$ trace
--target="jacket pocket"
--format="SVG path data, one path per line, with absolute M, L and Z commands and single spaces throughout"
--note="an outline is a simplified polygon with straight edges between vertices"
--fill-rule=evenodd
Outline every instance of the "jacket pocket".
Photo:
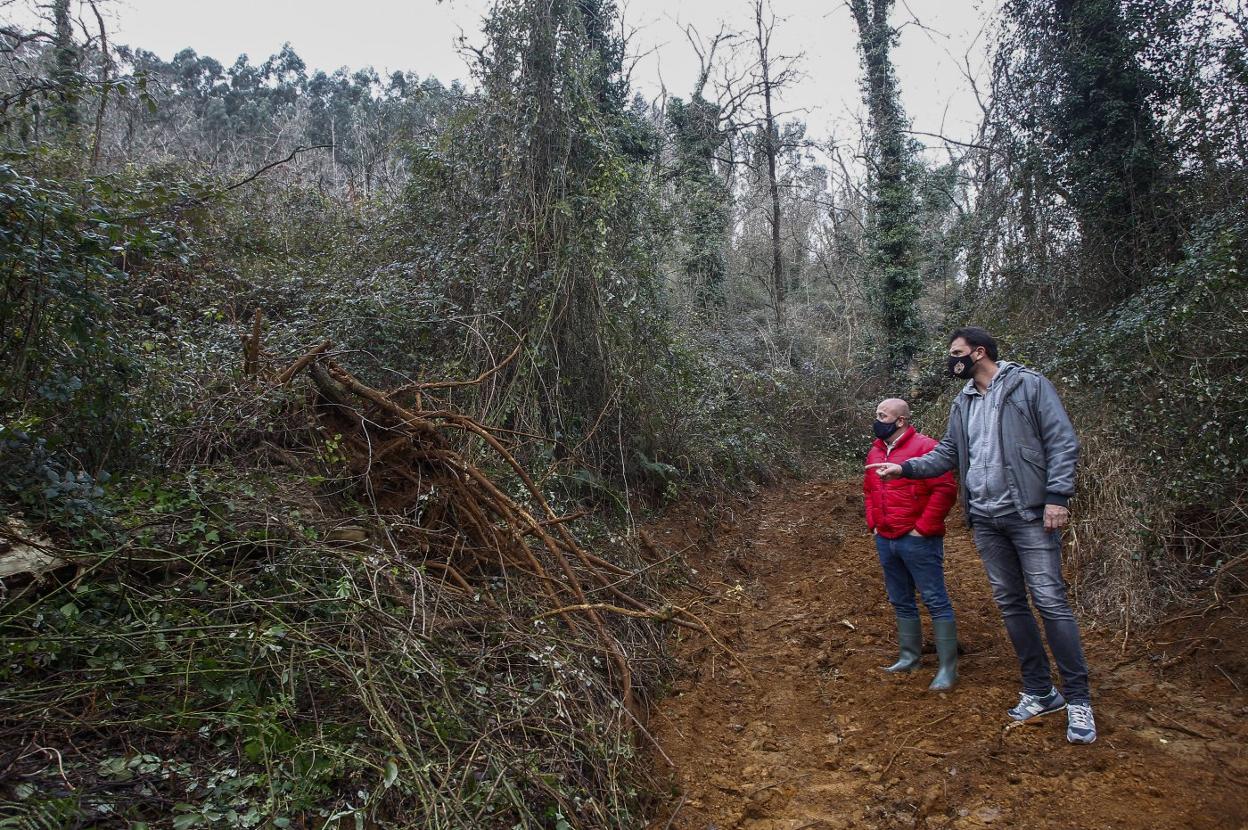
M 1023 459 L 1042 469 L 1047 468 L 1047 462 L 1044 454 L 1041 450 L 1023 445 L 1020 445 L 1019 450 Z
M 1015 466 L 1014 472 L 1021 500 L 1029 507 L 1043 502 L 1047 485 L 1047 464 L 1043 451 L 1027 446 L 1019 446 L 1019 453 L 1022 463 Z

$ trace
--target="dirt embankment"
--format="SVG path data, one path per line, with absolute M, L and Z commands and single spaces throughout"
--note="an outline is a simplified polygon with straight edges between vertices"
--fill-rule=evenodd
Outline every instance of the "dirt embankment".
M 1248 635 L 1233 605 L 1147 632 L 1124 634 L 1084 624 L 1100 738 L 1092 746 L 1072 746 L 1065 741 L 1065 713 L 1006 730 L 1005 710 L 1018 699 L 1018 670 L 968 532 L 954 519 L 946 545 L 947 576 L 965 647 L 959 687 L 944 696 L 925 692 L 935 667 L 935 654 L 925 655 L 924 669 L 909 676 L 891 676 L 877 669 L 894 658 L 895 633 L 872 543 L 861 523 L 860 494 L 852 484 L 799 482 L 766 490 L 730 524 L 709 525 L 679 510 L 650 529 L 657 542 L 686 552 L 703 583 L 685 599 L 738 655 L 735 663 L 700 635 L 682 632 L 676 648 L 682 670 L 669 695 L 651 712 L 650 727 L 667 756 L 654 761 L 671 781 L 671 795 L 652 823 L 653 830 L 831 830 L 835 828 L 1248 828 L 1248 671 Z

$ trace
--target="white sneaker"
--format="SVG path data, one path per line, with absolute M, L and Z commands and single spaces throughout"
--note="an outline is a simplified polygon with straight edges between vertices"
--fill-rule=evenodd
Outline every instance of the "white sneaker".
M 1058 690 L 1051 688 L 1048 694 L 1041 696 L 1024 693 L 1020 694 L 1020 702 L 1006 713 L 1015 721 L 1026 721 L 1036 717 L 1058 711 L 1066 707 L 1067 702 Z
M 1067 706 L 1068 718 L 1067 740 L 1071 743 L 1078 744 L 1091 744 L 1096 740 L 1097 734 L 1091 703 L 1072 703 Z

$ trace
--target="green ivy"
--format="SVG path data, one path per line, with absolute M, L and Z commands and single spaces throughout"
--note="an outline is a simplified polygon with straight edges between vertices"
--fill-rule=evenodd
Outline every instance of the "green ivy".
M 179 255 L 182 251 L 171 222 L 152 210 L 170 196 L 161 188 L 115 176 L 83 181 L 73 194 L 55 179 L 23 175 L 11 162 L 0 164 L 0 372 L 0 503 L 19 503 L 38 514 L 71 516 L 88 510 L 104 463 L 124 452 L 139 427 L 129 394 L 136 377 L 132 342 L 112 323 L 128 301 L 122 289 L 134 268 L 154 256 Z

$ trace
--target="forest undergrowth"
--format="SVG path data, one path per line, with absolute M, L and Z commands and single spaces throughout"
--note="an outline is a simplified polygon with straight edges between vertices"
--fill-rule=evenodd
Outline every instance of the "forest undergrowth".
M 778 483 L 857 479 L 879 399 L 908 397 L 921 430 L 939 436 L 956 386 L 941 376 L 949 329 L 979 323 L 998 335 L 1003 356 L 1043 371 L 1058 387 L 1084 445 L 1066 559 L 1075 599 L 1103 645 L 1146 639 L 1175 620 L 1209 622 L 1178 654 L 1219 653 L 1248 586 L 1248 244 L 1248 39 L 1245 13 L 1213 0 L 1004 1 L 994 10 L 975 134 L 951 141 L 911 130 L 892 53 L 907 30 L 892 2 L 850 2 L 843 22 L 858 33 L 866 112 L 854 136 L 820 136 L 779 105 L 801 78 L 801 61 L 770 48 L 785 32 L 782 3 L 750 2 L 748 32 L 683 33 L 702 69 L 689 89 L 648 99 L 630 84 L 631 45 L 612 0 L 496 0 L 467 51 L 469 84 L 400 72 L 310 69 L 289 44 L 263 60 L 225 63 L 187 48 L 168 59 L 110 36 L 102 0 L 51 0 L 23 24 L 0 6 L 0 406 L 0 827 L 402 827 L 570 830 L 644 826 L 666 806 L 647 717 L 679 681 L 671 643 L 698 641 L 713 665 L 739 665 L 717 622 L 674 599 L 699 590 L 690 548 L 646 535 L 655 514 L 700 504 L 708 528 Z
M 246 346 L 240 383 L 206 404 L 180 438 L 173 457 L 199 460 L 185 473 L 124 483 L 125 501 L 103 500 L 87 534 L 93 549 L 67 549 L 11 518 L 5 543 L 55 554 L 37 581 L 20 581 L 5 593 L 4 775 L 14 784 L 9 824 L 51 828 L 90 815 L 95 822 L 178 827 L 328 826 L 341 820 L 410 827 L 617 826 L 640 821 L 638 715 L 662 674 L 662 621 L 706 631 L 698 619 L 664 604 L 655 586 L 674 563 L 650 562 L 600 522 L 582 530 L 584 509 L 549 495 L 508 450 L 512 438 L 448 407 L 439 391 L 489 380 L 413 383 L 387 393 L 363 384 L 333 360 L 328 342 L 275 371 L 256 340 Z

